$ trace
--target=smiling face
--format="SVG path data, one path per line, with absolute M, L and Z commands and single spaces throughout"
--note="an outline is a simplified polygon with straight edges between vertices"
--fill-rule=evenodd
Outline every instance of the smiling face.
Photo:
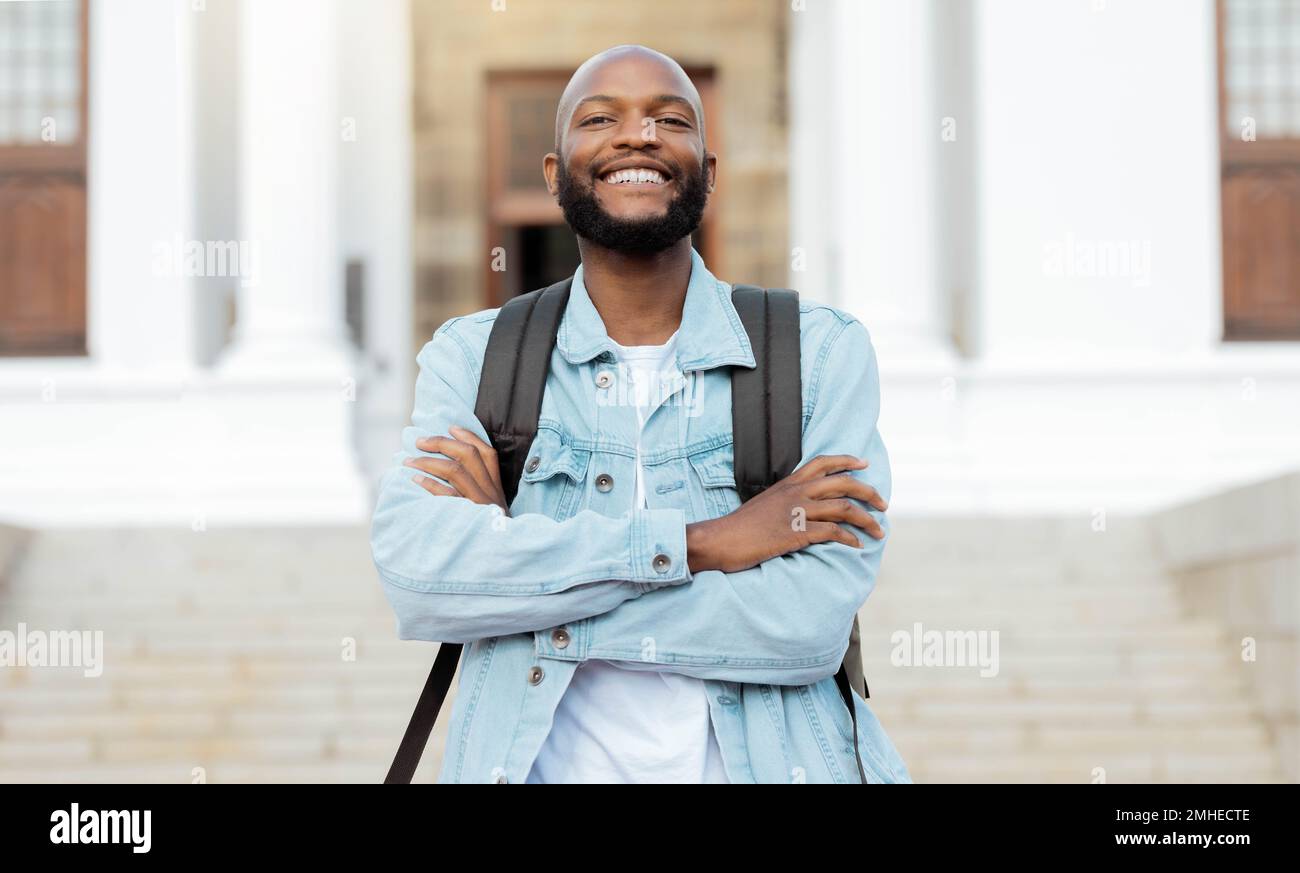
M 585 240 L 623 253 L 648 253 L 661 251 L 697 229 L 716 173 L 716 156 L 706 151 L 698 92 L 680 67 L 668 57 L 639 46 L 619 46 L 593 58 L 582 65 L 567 85 L 557 113 L 557 152 L 546 155 L 544 169 L 549 190 L 556 196 L 572 229 Z

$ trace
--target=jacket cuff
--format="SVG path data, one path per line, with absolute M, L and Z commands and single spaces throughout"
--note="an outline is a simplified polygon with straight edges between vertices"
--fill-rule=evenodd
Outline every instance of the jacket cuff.
M 685 512 L 679 508 L 634 510 L 631 537 L 632 580 L 640 593 L 671 585 L 692 581 L 687 560 Z

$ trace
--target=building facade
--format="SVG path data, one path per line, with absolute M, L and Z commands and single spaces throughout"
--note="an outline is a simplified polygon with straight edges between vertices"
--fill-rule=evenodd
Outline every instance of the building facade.
M 894 456 L 897 512 L 1078 512 L 1148 508 L 1281 472 L 1300 463 L 1300 289 L 1294 177 L 1300 34 L 1282 4 L 1165 0 L 858 3 L 830 0 L 635 4 L 508 2 L 132 2 L 5 3 L 2 54 L 23 71 L 0 126 L 5 257 L 0 368 L 0 516 L 23 525 L 360 522 L 410 405 L 414 353 L 440 322 L 564 276 L 577 252 L 540 180 L 555 98 L 575 65 L 608 45 L 640 41 L 676 56 L 697 78 L 708 108 L 710 146 L 721 154 L 721 181 L 697 243 L 721 278 L 791 287 L 860 315 L 879 347 L 885 398 L 882 429 Z

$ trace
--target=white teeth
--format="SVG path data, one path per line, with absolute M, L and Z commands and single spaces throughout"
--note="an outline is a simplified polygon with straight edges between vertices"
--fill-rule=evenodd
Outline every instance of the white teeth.
M 623 183 L 646 183 L 663 184 L 665 180 L 657 170 L 641 168 L 623 169 L 609 174 L 604 178 L 607 182 L 616 184 Z

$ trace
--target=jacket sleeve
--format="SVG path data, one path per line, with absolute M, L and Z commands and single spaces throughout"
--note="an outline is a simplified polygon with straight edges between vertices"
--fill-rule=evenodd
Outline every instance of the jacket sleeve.
M 463 643 L 488 637 L 542 629 L 596 615 L 656 588 L 690 582 L 685 543 L 685 513 L 679 509 L 634 510 L 617 519 L 586 510 L 560 523 L 540 513 L 506 517 L 497 507 L 480 505 L 461 497 L 431 495 L 411 479 L 418 472 L 401 464 L 407 458 L 423 454 L 414 445 L 423 436 L 447 434 L 452 424 L 469 428 L 486 440 L 486 433 L 472 411 L 479 377 L 453 320 L 443 325 L 420 353 L 412 424 L 404 429 L 401 448 L 382 480 L 371 527 L 371 550 L 384 590 L 397 616 L 399 638 Z M 653 558 L 664 553 L 671 561 L 657 570 Z
M 583 656 L 632 662 L 626 666 L 664 669 L 704 679 L 779 685 L 811 684 L 835 673 L 847 649 L 853 618 L 873 590 L 885 543 L 850 525 L 863 546 L 860 550 L 838 542 L 819 543 L 740 572 L 703 571 L 695 573 L 692 585 L 656 591 L 588 621 Z M 848 454 L 867 459 L 869 467 L 849 474 L 872 484 L 888 501 L 891 485 L 888 457 L 876 425 L 880 405 L 877 363 L 868 333 L 860 321 L 847 320 L 825 342 L 824 365 L 814 371 L 813 411 L 804 432 L 802 465 L 817 455 Z M 888 535 L 886 514 L 867 507 Z

